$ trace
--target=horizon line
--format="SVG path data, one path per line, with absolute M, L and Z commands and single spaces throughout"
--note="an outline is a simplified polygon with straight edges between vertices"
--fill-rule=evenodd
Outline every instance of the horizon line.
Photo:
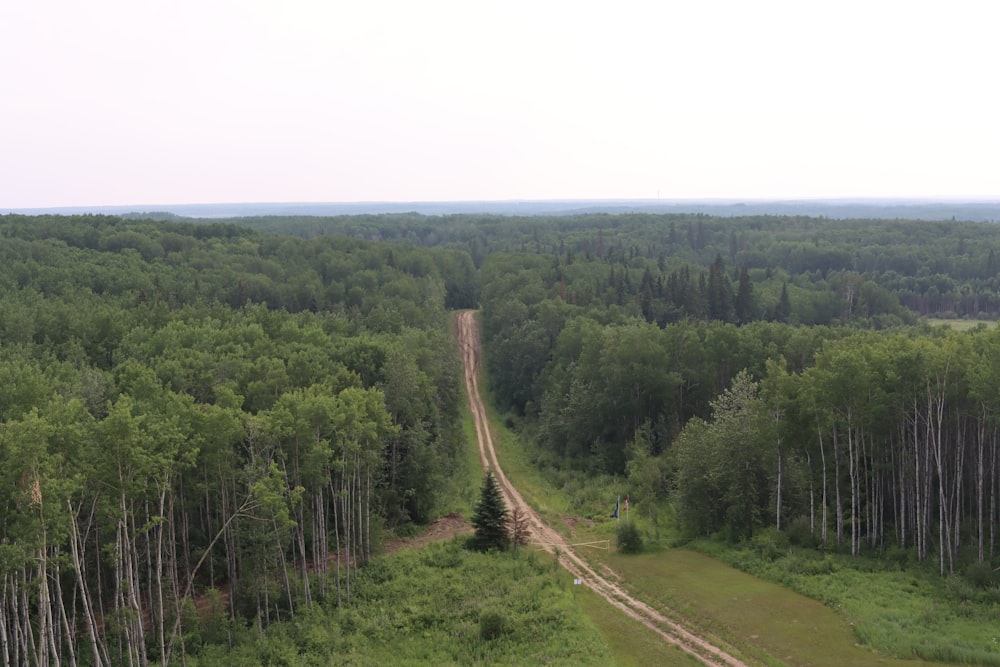
M 127 209 L 131 212 L 169 212 L 170 208 L 238 206 L 374 206 L 426 205 L 509 204 L 616 203 L 620 204 L 639 203 L 646 205 L 665 204 L 738 204 L 742 203 L 765 204 L 825 203 L 830 204 L 848 203 L 915 204 L 1000 204 L 1000 195 L 984 196 L 843 196 L 783 197 L 778 196 L 740 197 L 605 197 L 583 198 L 564 197 L 542 198 L 448 199 L 379 199 L 339 200 L 244 200 L 164 203 L 104 204 L 70 204 L 23 206 L 0 206 L 0 214 L 35 211 Z

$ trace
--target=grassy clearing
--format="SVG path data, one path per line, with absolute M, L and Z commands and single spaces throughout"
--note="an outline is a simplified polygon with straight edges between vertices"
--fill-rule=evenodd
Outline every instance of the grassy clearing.
M 576 587 L 575 598 L 581 609 L 591 620 L 608 646 L 614 658 L 614 665 L 621 667 L 643 667 L 650 665 L 676 666 L 701 665 L 699 661 L 678 648 L 666 646 L 660 637 L 640 624 L 626 616 L 584 585 Z
M 858 641 L 885 655 L 912 656 L 954 664 L 1000 665 L 1000 627 L 996 624 L 1000 613 L 1000 591 L 975 589 L 962 577 L 942 577 L 934 571 L 913 565 L 904 569 L 893 561 L 835 554 L 823 555 L 811 550 L 787 549 L 772 559 L 762 559 L 745 551 L 703 543 L 700 548 L 715 550 L 722 557 L 741 567 L 821 601 L 847 619 Z
M 455 489 L 448 496 L 452 504 L 447 510 L 457 512 L 466 517 L 470 517 L 474 506 L 477 500 L 483 476 L 483 471 L 476 445 L 476 434 L 474 422 L 466 400 L 462 402 L 461 413 L 464 437 L 467 444 L 462 458 L 457 467 L 456 474 L 448 483 Z
M 687 549 L 670 549 L 628 557 L 612 553 L 606 561 L 617 571 L 623 573 L 630 588 L 654 599 L 661 600 L 686 617 L 733 642 L 765 664 L 826 666 L 861 665 L 896 666 L 937 664 L 913 660 L 901 660 L 877 654 L 859 644 L 851 624 L 833 609 L 784 587 L 729 567 L 712 557 Z
M 305 665 L 506 665 L 603 666 L 615 663 L 608 645 L 575 601 L 571 577 L 549 559 L 528 552 L 483 554 L 466 551 L 460 539 L 378 558 L 363 570 L 350 601 L 339 607 L 321 604 L 297 614 L 294 620 L 269 626 L 260 635 L 252 628 L 238 629 L 233 647 L 222 643 L 206 646 L 187 662 L 193 667 L 240 664 Z
M 952 319 L 928 318 L 927 321 L 932 327 L 946 326 L 956 331 L 968 331 L 982 325 L 991 328 L 996 327 L 998 323 L 991 321 L 974 320 L 964 319 Z
M 953 664 L 1000 665 L 1000 591 L 976 590 L 960 577 L 942 578 L 934 572 L 912 568 L 904 570 L 886 561 L 792 549 L 772 560 L 762 559 L 756 552 L 715 542 L 690 544 L 692 548 L 670 548 L 666 543 L 649 546 L 644 554 L 630 556 L 614 552 L 584 552 L 595 564 L 605 564 L 621 575 L 626 586 L 641 598 L 658 600 L 706 631 L 728 641 L 765 664 L 812 665 L 942 665 Z M 598 525 L 580 538 L 613 534 L 606 525 Z

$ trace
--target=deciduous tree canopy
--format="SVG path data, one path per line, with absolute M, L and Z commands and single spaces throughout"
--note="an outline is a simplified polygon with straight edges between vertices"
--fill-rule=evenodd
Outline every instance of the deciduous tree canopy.
M 185 638 L 199 620 L 190 598 L 211 589 L 225 590 L 229 616 L 265 624 L 322 600 L 337 602 L 350 597 L 359 569 L 377 548 L 383 527 L 431 520 L 460 446 L 457 361 L 449 339 L 446 301 L 468 297 L 449 295 L 444 276 L 463 254 L 329 237 L 310 241 L 265 235 L 236 225 L 169 223 L 95 216 L 0 218 L 0 589 L 2 664 L 53 664 L 80 661 L 95 665 L 173 663 L 190 647 Z
M 480 307 L 489 376 L 497 403 L 538 439 L 539 452 L 563 466 L 623 475 L 643 494 L 642 515 L 656 522 L 657 500 L 670 495 L 687 530 L 744 537 L 767 525 L 855 553 L 900 548 L 951 573 L 968 561 L 995 564 L 1000 513 L 1000 401 L 1000 333 L 985 327 L 959 334 L 919 324 L 919 315 L 991 319 L 1000 315 L 996 227 L 988 224 L 754 216 L 741 218 L 623 213 L 529 218 L 400 215 L 200 222 L 90 216 L 0 216 L 0 620 L 5 664 L 182 661 L 199 618 L 191 598 L 207 590 L 224 591 L 228 618 L 263 625 L 323 600 L 333 604 L 351 598 L 359 569 L 377 549 L 383 529 L 432 519 L 460 458 L 458 363 L 448 333 L 448 309 Z M 499 528 L 497 505 L 478 518 L 484 529 Z

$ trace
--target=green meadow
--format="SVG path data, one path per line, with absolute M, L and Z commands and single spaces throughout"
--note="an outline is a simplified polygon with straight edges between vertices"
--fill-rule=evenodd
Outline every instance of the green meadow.
M 286 665 L 290 667 L 321 665 L 538 665 L 593 666 L 615 664 L 612 652 L 574 598 L 572 578 L 547 558 L 540 558 L 528 551 L 486 554 L 466 551 L 462 537 L 376 559 L 364 569 L 349 601 L 339 607 L 321 603 L 287 621 L 273 624 L 259 633 L 253 628 L 231 628 L 224 619 L 203 618 L 200 632 L 191 631 L 192 640 L 207 642 L 187 663 L 194 667 L 212 665 Z
M 914 653 L 898 642 L 876 641 L 870 634 L 877 631 L 889 614 L 883 604 L 894 604 L 891 592 L 877 587 L 877 582 L 845 578 L 840 587 L 867 599 L 848 606 L 838 602 L 836 609 L 786 587 L 731 567 L 717 559 L 687 548 L 652 551 L 636 556 L 609 555 L 606 562 L 621 574 L 632 592 L 668 605 L 681 616 L 736 645 L 745 653 L 769 665 L 809 665 L 834 667 L 848 665 L 936 665 L 949 663 L 929 662 L 914 658 L 904 660 L 895 656 Z M 910 639 L 928 641 L 943 646 L 950 644 L 955 634 L 934 637 L 930 628 L 925 627 Z M 972 655 L 955 655 L 956 661 L 966 664 L 979 664 Z M 941 626 L 937 633 L 949 630 Z
M 935 327 L 944 326 L 956 331 L 968 331 L 980 326 L 992 328 L 997 324 L 993 321 L 986 321 L 970 319 L 954 319 L 928 318 L 927 321 L 930 326 Z

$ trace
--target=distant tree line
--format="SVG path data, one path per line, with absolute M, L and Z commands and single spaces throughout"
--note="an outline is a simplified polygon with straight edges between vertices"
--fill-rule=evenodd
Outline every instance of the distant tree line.
M 846 315 L 855 318 L 896 311 L 898 304 L 919 315 L 993 320 L 1000 316 L 999 237 L 994 223 L 892 219 L 842 219 L 780 215 L 717 217 L 704 214 L 601 213 L 573 215 L 520 217 L 470 214 L 439 216 L 396 214 L 350 216 L 233 218 L 230 223 L 310 238 L 330 234 L 424 246 L 457 248 L 467 251 L 478 268 L 492 254 L 508 252 L 558 257 L 561 265 L 598 260 L 608 264 L 626 264 L 632 285 L 638 285 L 646 268 L 655 266 L 664 277 L 685 267 L 694 282 L 721 256 L 734 283 L 744 265 L 755 284 L 758 318 L 777 304 L 783 285 L 787 283 L 792 305 L 791 320 L 804 324 L 830 324 Z M 849 300 L 853 303 L 849 313 L 839 306 Z M 579 292 L 583 299 L 594 284 Z M 607 267 L 599 280 L 609 279 Z

